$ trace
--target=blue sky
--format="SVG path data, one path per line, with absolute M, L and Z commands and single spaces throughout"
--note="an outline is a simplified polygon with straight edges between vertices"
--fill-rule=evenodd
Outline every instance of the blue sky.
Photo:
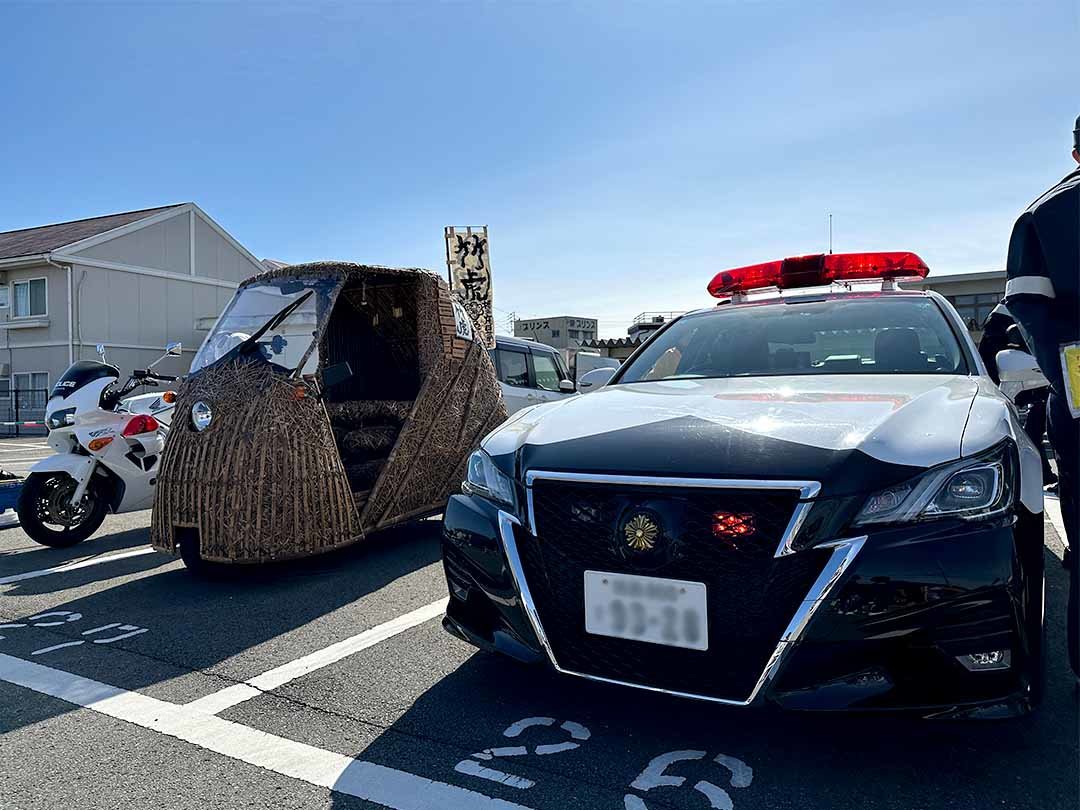
M 1028 202 L 1069 170 L 1070 129 L 1080 109 L 1080 2 L 1042 2 L 495 4 L 0 3 L 5 43 L 0 82 L 8 125 L 0 130 L 0 230 L 193 199 L 258 256 L 294 261 L 331 258 L 441 269 L 443 225 L 489 224 L 498 314 L 598 316 L 603 335 L 619 335 L 637 312 L 708 306 L 705 284 L 718 269 L 826 248 L 826 212 L 834 213 L 836 250 L 912 249 L 939 274 L 1001 267 L 1013 218 Z

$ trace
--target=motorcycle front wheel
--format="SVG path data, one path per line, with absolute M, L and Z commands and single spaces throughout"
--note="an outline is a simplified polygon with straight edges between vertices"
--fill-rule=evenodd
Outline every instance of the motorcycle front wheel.
M 78 505 L 72 505 L 71 498 L 76 488 L 76 482 L 66 473 L 32 474 L 23 484 L 16 509 L 22 529 L 37 543 L 56 548 L 72 546 L 88 538 L 99 528 L 107 513 L 108 507 L 105 499 L 91 487 Z

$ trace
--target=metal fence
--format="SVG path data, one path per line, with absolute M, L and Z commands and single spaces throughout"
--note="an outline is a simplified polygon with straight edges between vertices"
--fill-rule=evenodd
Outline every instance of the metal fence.
M 47 431 L 44 423 L 45 409 L 51 390 L 47 389 L 23 389 L 9 390 L 5 396 L 0 396 L 0 436 L 45 435 Z

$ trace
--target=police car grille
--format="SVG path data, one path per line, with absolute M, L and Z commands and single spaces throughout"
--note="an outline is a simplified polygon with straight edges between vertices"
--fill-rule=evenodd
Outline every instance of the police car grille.
M 829 552 L 809 550 L 775 560 L 774 553 L 799 498 L 790 490 L 743 490 L 590 484 L 539 479 L 532 486 L 537 536 L 519 528 L 517 535 L 525 576 L 558 665 L 567 670 L 649 686 L 733 700 L 748 699 L 782 634 L 829 557 Z M 705 582 L 708 589 L 709 650 L 700 651 L 590 634 L 585 631 L 583 571 L 593 570 Z M 637 554 L 626 552 L 622 526 L 628 516 L 646 510 L 664 525 L 653 553 Z M 755 533 L 736 542 L 713 537 L 711 516 L 718 510 L 754 515 Z

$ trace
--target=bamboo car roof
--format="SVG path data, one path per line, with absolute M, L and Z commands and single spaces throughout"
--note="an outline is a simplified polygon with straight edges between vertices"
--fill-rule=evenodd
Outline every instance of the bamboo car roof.
M 323 276 L 352 277 L 359 278 L 372 275 L 394 275 L 423 277 L 445 282 L 439 274 L 424 268 L 407 268 L 372 265 L 341 261 L 322 260 L 313 262 L 288 265 L 258 273 L 246 279 L 240 284 L 241 288 L 274 280 L 279 278 Z

